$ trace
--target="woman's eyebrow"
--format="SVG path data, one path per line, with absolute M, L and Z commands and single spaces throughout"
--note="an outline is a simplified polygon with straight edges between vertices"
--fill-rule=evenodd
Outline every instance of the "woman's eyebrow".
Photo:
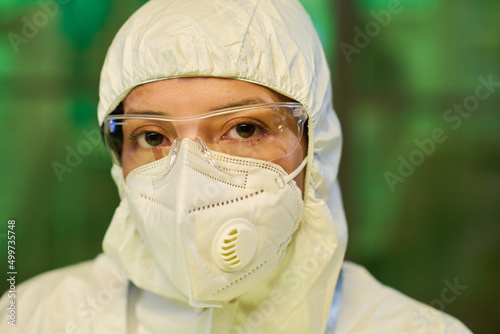
M 217 105 L 211 107 L 206 111 L 213 111 L 217 110 L 237 107 L 272 102 L 262 98 L 255 97 L 251 97 L 253 98 L 248 98 L 244 99 L 223 104 Z M 164 116 L 168 116 L 169 114 L 165 112 L 154 111 L 148 110 L 142 110 L 130 109 L 124 114 L 134 114 L 149 115 Z
M 140 110 L 130 109 L 124 114 L 134 114 L 149 115 L 164 116 L 168 114 L 162 113 L 164 112 L 145 110 Z
M 242 100 L 230 102 L 225 104 L 217 105 L 210 108 L 209 111 L 213 111 L 223 109 L 231 108 L 250 105 L 257 104 L 273 102 L 268 100 L 257 97 L 253 97 L 251 98 L 247 98 Z

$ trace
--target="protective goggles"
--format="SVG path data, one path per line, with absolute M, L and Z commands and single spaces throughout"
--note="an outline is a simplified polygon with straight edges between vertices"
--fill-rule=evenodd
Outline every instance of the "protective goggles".
M 114 163 L 120 166 L 126 162 L 131 162 L 137 167 L 159 160 L 166 156 L 185 138 L 191 138 L 206 146 L 209 150 L 235 156 L 270 161 L 279 159 L 295 151 L 299 144 L 308 115 L 305 109 L 300 103 L 290 102 L 281 102 L 277 103 L 260 104 L 222 109 L 195 116 L 179 117 L 171 117 L 162 115 L 134 114 L 110 115 L 104 119 L 104 131 L 106 145 Z

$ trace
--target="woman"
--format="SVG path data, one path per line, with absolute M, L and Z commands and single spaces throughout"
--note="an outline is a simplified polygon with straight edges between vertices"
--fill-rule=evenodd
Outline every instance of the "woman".
M 286 0 L 209 1 L 153 0 L 137 11 L 120 30 L 110 48 L 102 72 L 98 115 L 114 165 L 112 173 L 122 198 L 104 240 L 104 254 L 91 262 L 46 274 L 21 286 L 18 330 L 24 333 L 328 333 L 414 333 L 470 333 L 460 322 L 381 285 L 359 266 L 343 262 L 347 238 L 347 230 L 337 178 L 341 147 L 340 125 L 333 110 L 329 70 L 319 40 L 307 15 L 296 1 Z

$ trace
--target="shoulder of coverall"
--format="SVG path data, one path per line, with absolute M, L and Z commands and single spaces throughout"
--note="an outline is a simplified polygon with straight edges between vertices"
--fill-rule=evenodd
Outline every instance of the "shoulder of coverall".
M 60 269 L 53 270 L 34 277 L 16 286 L 16 327 L 7 324 L 7 317 L 3 315 L 0 324 L 0 333 L 47 333 L 51 334 L 68 333 L 92 333 L 96 328 L 105 329 L 111 326 L 115 328 L 116 324 L 109 324 L 109 314 L 126 313 L 126 298 L 129 282 L 103 253 L 95 259 Z M 7 291 L 0 300 L 1 312 L 4 313 L 11 303 Z
M 417 301 L 395 290 L 380 283 L 363 267 L 345 260 L 342 269 L 343 275 L 342 304 L 335 334 L 350 333 L 394 333 L 403 334 L 410 333 L 435 334 L 439 333 L 468 334 L 472 333 L 465 325 L 458 320 L 430 306 Z

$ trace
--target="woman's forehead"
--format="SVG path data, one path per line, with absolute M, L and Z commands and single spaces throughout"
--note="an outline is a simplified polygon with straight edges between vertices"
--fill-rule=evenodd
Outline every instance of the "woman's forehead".
M 173 116 L 188 116 L 200 114 L 220 109 L 262 103 L 283 102 L 292 100 L 266 87 L 245 81 L 235 79 L 198 77 L 200 78 L 178 78 L 161 80 L 140 85 L 133 89 L 123 101 L 124 113 L 158 113 Z

